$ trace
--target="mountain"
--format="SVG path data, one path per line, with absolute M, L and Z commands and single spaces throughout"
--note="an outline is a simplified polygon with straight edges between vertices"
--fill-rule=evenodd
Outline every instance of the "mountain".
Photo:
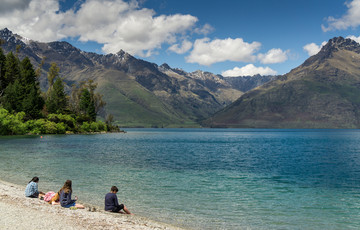
M 356 42 L 350 39 L 345 39 L 341 37 L 336 37 L 329 40 L 327 44 L 321 49 L 319 53 L 309 58 L 300 66 L 273 81 L 267 83 L 246 93 L 233 103 L 205 121 L 204 124 L 215 127 L 245 127 L 268 128 L 360 128 L 360 45 Z
M 113 115 L 116 123 L 122 126 L 139 127 L 180 127 L 199 126 L 198 121 L 208 117 L 233 102 L 243 94 L 245 88 L 249 89 L 248 85 L 254 87 L 273 78 L 265 77 L 262 81 L 257 78 L 243 78 L 234 84 L 236 77 L 230 80 L 219 75 L 201 71 L 196 71 L 192 73 L 188 73 L 180 69 L 172 68 L 166 64 L 160 66 L 134 57 L 122 50 L 115 54 L 102 55 L 94 53 L 84 52 L 68 43 L 59 41 L 46 43 L 33 41 L 12 33 L 9 29 L 2 29 L 0 33 L 0 39 L 4 41 L 1 47 L 5 52 L 15 52 L 19 46 L 18 54 L 21 59 L 28 55 L 36 69 L 44 59 L 42 74 L 39 80 L 42 90 L 48 89 L 46 74 L 53 61 L 60 67 L 60 75 L 66 84 L 66 88 L 69 92 L 72 85 L 91 79 L 98 83 L 97 91 L 103 94 L 103 98 L 107 103 L 105 109 L 106 113 Z M 105 116 L 104 110 L 100 115 Z

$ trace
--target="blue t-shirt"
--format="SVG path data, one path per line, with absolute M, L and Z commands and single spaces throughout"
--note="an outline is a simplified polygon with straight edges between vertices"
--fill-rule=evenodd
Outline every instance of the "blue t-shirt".
M 76 202 L 76 200 L 72 200 L 71 197 L 71 191 L 64 192 L 66 191 L 62 190 L 61 190 L 59 199 L 60 203 L 61 206 L 63 207 L 67 206 Z
M 118 199 L 117 200 L 117 195 L 114 193 L 107 193 L 105 197 L 105 211 L 113 210 L 114 207 L 119 206 Z
M 29 196 L 35 195 L 39 193 L 38 190 L 38 184 L 35 182 L 31 181 L 26 187 L 25 192 L 25 196 L 27 197 L 31 197 Z

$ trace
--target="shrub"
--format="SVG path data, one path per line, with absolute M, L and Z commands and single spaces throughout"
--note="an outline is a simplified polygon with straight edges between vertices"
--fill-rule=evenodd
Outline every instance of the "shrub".
M 45 127 L 46 121 L 43 119 L 40 119 L 36 120 L 31 120 L 27 121 L 27 125 L 30 133 L 33 134 L 39 134 L 46 133 L 46 129 Z
M 9 113 L 6 109 L 2 108 L 0 108 L 0 134 L 3 135 L 8 135 L 25 134 L 27 131 L 27 126 L 23 121 L 25 114 L 24 112 L 20 112 L 15 114 L 15 115 Z
M 67 129 L 67 126 L 62 122 L 60 123 L 58 123 L 56 124 L 57 134 L 65 134 Z
M 81 130 L 79 131 L 84 132 L 90 132 L 90 124 L 87 122 L 83 122 L 80 128 Z
M 57 132 L 57 124 L 54 122 L 50 121 L 46 121 L 45 124 L 45 133 L 48 134 L 56 134 Z

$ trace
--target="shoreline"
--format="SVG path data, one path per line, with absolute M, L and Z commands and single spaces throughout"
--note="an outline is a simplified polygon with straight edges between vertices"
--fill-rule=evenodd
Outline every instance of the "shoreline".
M 167 224 L 153 221 L 144 217 L 133 215 L 129 215 L 106 212 L 98 207 L 78 201 L 85 206 L 85 209 L 72 210 L 68 208 L 63 208 L 58 205 L 50 205 L 42 200 L 34 198 L 28 198 L 24 196 L 25 186 L 23 186 L 0 180 L 0 213 L 2 213 L 0 220 L 0 229 L 60 229 L 134 229 L 155 229 L 178 230 L 183 229 Z

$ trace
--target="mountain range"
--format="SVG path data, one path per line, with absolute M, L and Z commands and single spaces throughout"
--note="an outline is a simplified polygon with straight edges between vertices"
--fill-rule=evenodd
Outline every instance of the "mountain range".
M 237 100 L 202 123 L 207 126 L 216 127 L 238 127 L 273 128 L 360 128 L 360 44 L 350 39 L 345 39 L 341 37 L 336 37 L 329 40 L 327 44 L 323 46 L 319 53 L 307 59 L 303 64 L 284 75 L 244 94 Z
M 115 123 L 123 127 L 200 127 L 199 122 L 209 117 L 213 114 L 229 105 L 246 92 L 268 82 L 278 78 L 279 76 L 227 77 L 206 72 L 200 71 L 189 73 L 177 68 L 172 68 L 166 64 L 158 65 L 134 57 L 122 50 L 115 54 L 104 55 L 82 51 L 66 42 L 58 41 L 48 43 L 33 41 L 16 34 L 5 28 L 0 31 L 0 39 L 4 42 L 1 46 L 5 53 L 10 52 L 16 52 L 20 59 L 28 56 L 36 69 L 44 59 L 42 67 L 42 73 L 39 80 L 41 88 L 44 92 L 48 87 L 46 76 L 52 62 L 56 63 L 60 69 L 59 75 L 64 80 L 68 93 L 72 85 L 91 79 L 97 84 L 97 91 L 103 95 L 103 99 L 107 103 L 104 110 L 99 115 L 103 117 L 107 114 L 113 114 Z

